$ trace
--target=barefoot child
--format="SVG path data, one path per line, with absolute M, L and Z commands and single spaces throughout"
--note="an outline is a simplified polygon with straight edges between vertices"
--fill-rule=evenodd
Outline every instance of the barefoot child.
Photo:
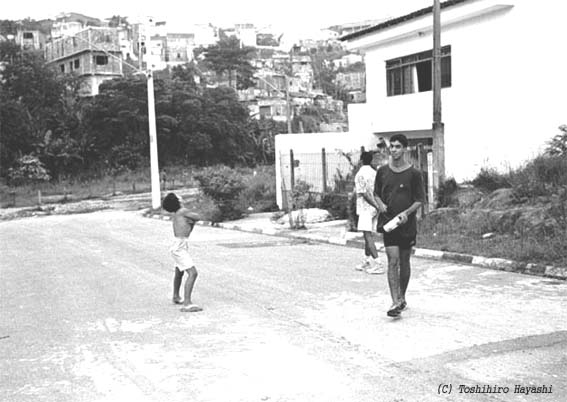
M 170 250 L 175 262 L 175 271 L 173 283 L 173 296 L 172 300 L 174 304 L 182 304 L 181 312 L 194 312 L 201 311 L 202 308 L 192 303 L 191 298 L 193 287 L 198 275 L 197 271 L 188 249 L 188 240 L 191 233 L 196 222 L 201 219 L 199 215 L 188 210 L 181 205 L 182 199 L 173 193 L 169 193 L 163 200 L 162 205 L 165 210 L 173 214 L 172 219 L 175 241 Z M 182 300 L 179 294 L 184 272 L 187 273 L 184 289 L 184 299 Z

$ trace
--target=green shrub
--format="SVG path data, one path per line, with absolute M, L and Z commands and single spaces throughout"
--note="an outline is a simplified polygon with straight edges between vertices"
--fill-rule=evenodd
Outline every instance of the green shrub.
M 437 207 L 446 207 L 450 206 L 454 204 L 454 196 L 457 190 L 458 190 L 458 186 L 454 178 L 450 178 L 441 183 L 440 183 L 437 196 L 438 203 Z
M 472 180 L 472 184 L 479 189 L 487 192 L 491 192 L 501 188 L 507 188 L 512 187 L 507 176 L 502 174 L 491 168 L 482 168 L 478 175 Z
M 204 194 L 208 196 L 214 201 L 220 212 L 219 220 L 229 220 L 241 218 L 244 214 L 244 208 L 239 199 L 240 195 L 245 188 L 244 181 L 240 172 L 223 165 L 204 169 L 194 176 L 197 181 Z
M 326 210 L 336 219 L 348 219 L 348 195 L 335 192 L 327 192 L 329 193 L 324 193 L 321 197 L 320 207 Z
M 244 181 L 245 187 L 240 196 L 242 204 L 246 207 L 252 207 L 255 212 L 272 212 L 278 210 L 276 199 L 275 170 L 272 167 L 271 169 L 255 170 L 254 173 L 247 175 Z
M 523 167 L 512 172 L 510 178 L 514 192 L 519 198 L 531 198 L 541 196 L 546 196 L 551 193 L 555 193 L 561 188 L 567 186 L 567 157 L 563 156 L 555 156 L 541 155 L 530 161 Z
M 27 184 L 31 184 L 49 181 L 51 178 L 43 164 L 38 157 L 31 155 L 25 155 L 16 161 L 15 166 L 8 170 L 8 183 L 13 186 L 19 186 Z
M 550 140 L 546 149 L 546 154 L 552 156 L 563 156 L 567 155 L 567 125 L 561 125 L 558 129 L 562 132 L 556 135 Z
M 294 210 L 307 208 L 312 205 L 311 200 L 311 195 L 310 193 L 311 185 L 299 179 L 294 185 L 292 193 L 292 208 Z

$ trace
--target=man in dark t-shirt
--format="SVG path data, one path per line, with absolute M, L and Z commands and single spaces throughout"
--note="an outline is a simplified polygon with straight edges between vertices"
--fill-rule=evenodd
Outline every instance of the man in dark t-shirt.
M 375 197 L 380 207 L 380 211 L 389 219 L 398 218 L 401 222 L 399 226 L 389 232 L 382 230 L 388 263 L 388 281 L 393 304 L 387 312 L 387 316 L 396 317 L 407 307 L 405 297 L 411 273 L 410 259 L 412 248 L 415 244 L 417 231 L 416 212 L 425 200 L 423 181 L 421 173 L 406 161 L 405 154 L 408 144 L 407 138 L 401 134 L 396 134 L 390 138 L 390 150 L 391 158 L 389 164 L 379 168 L 376 174 L 375 185 Z

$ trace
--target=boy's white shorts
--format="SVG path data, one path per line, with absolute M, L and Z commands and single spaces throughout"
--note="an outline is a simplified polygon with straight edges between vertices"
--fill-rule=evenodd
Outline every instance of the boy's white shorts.
M 374 211 L 364 211 L 358 215 L 358 219 L 357 230 L 359 231 L 363 231 L 376 232 L 377 228 L 377 224 L 378 214 L 376 210 Z
M 175 266 L 181 271 L 183 271 L 195 266 L 195 265 L 190 255 L 189 250 L 188 238 L 176 238 L 170 249 L 170 251 L 175 263 Z

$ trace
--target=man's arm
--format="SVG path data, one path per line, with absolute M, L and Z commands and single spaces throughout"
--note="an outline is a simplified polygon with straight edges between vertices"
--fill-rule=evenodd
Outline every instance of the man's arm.
M 421 172 L 417 171 L 415 172 L 412 182 L 412 191 L 414 195 L 415 200 L 411 206 L 404 211 L 399 214 L 402 218 L 404 224 L 408 220 L 408 216 L 417 211 L 421 207 L 424 202 L 425 198 L 425 194 Z
M 375 176 L 374 188 L 372 192 L 371 190 L 371 195 L 374 200 L 375 200 L 375 204 L 371 204 L 381 213 L 386 213 L 387 211 L 387 206 L 383 201 L 378 195 L 380 191 L 381 185 L 381 178 L 380 171 L 377 171 L 376 178 Z
M 421 201 L 415 201 L 410 207 L 398 214 L 397 215 L 402 217 L 402 223 L 403 223 L 407 222 L 409 214 L 410 215 L 421 207 L 422 203 Z
M 362 196 L 365 200 L 367 202 L 379 211 L 379 212 L 384 213 L 386 212 L 387 208 L 386 206 L 379 197 L 375 196 L 375 195 L 371 190 L 367 190 L 365 193 L 361 193 Z

